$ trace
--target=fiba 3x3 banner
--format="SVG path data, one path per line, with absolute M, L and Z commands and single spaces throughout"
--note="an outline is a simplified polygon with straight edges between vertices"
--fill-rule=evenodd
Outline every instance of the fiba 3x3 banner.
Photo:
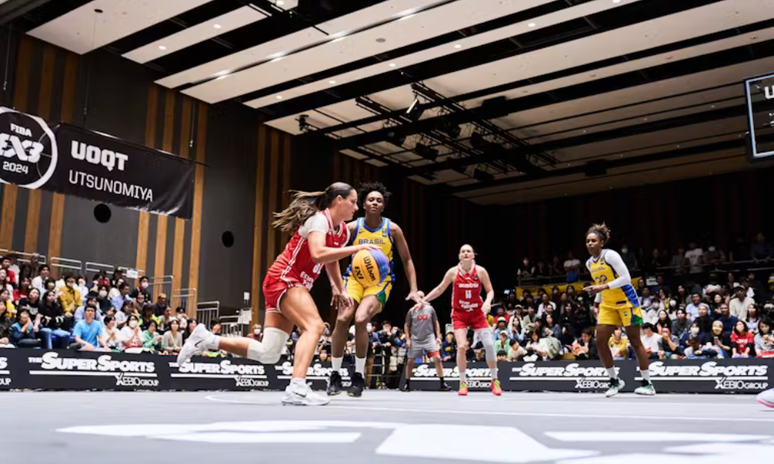
M 50 127 L 43 119 L 0 106 L 0 182 L 17 185 L 31 189 L 40 188 L 124 207 L 190 219 L 193 207 L 194 165 L 192 161 L 160 151 L 132 144 L 110 136 L 63 123 Z

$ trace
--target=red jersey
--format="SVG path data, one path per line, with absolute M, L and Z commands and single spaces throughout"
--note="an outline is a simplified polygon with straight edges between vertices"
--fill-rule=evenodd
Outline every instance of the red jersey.
M 301 284 L 310 291 L 314 282 L 322 271 L 324 264 L 313 262 L 307 239 L 309 234 L 314 231 L 326 233 L 326 247 L 339 248 L 347 244 L 349 237 L 349 233 L 345 223 L 340 223 L 334 227 L 329 210 L 327 209 L 317 213 L 306 221 L 302 226 L 298 228 L 284 250 L 275 261 L 267 272 L 266 279 L 279 280 L 285 282 L 289 288 Z
M 452 307 L 454 310 L 467 311 L 472 311 L 476 309 L 480 310 L 483 306 L 483 300 L 481 297 L 481 291 L 482 287 L 475 264 L 473 268 L 470 272 L 465 272 L 459 264 L 454 282 Z

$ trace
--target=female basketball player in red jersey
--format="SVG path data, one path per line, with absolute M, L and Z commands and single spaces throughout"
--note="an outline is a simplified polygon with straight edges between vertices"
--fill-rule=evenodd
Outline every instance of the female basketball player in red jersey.
M 352 302 L 345 292 L 338 261 L 364 249 L 377 249 L 373 245 L 345 246 L 350 238 L 345 222 L 351 220 L 358 208 L 356 191 L 347 183 L 334 183 L 323 192 L 309 193 L 297 192 L 288 208 L 275 216 L 274 228 L 295 233 L 283 252 L 270 268 L 263 283 L 266 312 L 264 336 L 261 342 L 246 338 L 223 338 L 208 332 L 203 324 L 198 325 L 178 355 L 178 365 L 207 350 L 222 350 L 267 364 L 276 364 L 295 324 L 301 333 L 295 349 L 293 377 L 282 400 L 282 404 L 305 405 L 325 405 L 330 401 L 326 396 L 315 394 L 306 383 L 306 373 L 313 357 L 316 344 L 324 330 L 324 324 L 309 292 L 324 265 L 331 281 L 334 298 L 343 306 L 351 306 Z
M 491 389 L 494 394 L 500 396 L 502 392 L 497 373 L 496 355 L 494 349 L 493 335 L 486 316 L 490 312 L 491 304 L 494 294 L 488 272 L 482 267 L 475 264 L 473 248 L 469 245 L 462 245 L 459 254 L 459 265 L 447 271 L 441 283 L 425 297 L 423 301 L 415 306 L 415 310 L 423 307 L 430 301 L 443 294 L 447 287 L 453 283 L 452 319 L 455 336 L 458 348 L 457 355 L 457 362 L 460 379 L 460 387 L 457 395 L 465 396 L 468 392 L 468 388 L 465 374 L 467 361 L 466 356 L 469 345 L 467 338 L 468 327 L 472 328 L 484 346 L 487 361 L 492 378 Z M 482 300 L 480 292 L 483 287 L 486 291 L 486 301 Z

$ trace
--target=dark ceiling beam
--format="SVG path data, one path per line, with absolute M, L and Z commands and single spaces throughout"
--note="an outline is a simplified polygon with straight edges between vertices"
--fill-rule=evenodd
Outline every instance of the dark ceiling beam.
M 26 14 L 34 9 L 42 6 L 52 1 L 53 0 L 10 0 L 0 6 L 0 24 L 6 24 Z

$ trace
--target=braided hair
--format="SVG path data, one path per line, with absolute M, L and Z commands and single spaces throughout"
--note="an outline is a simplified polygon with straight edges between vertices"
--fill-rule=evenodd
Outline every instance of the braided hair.
M 360 185 L 359 196 L 363 205 L 365 203 L 368 195 L 373 192 L 377 192 L 381 194 L 383 198 L 383 202 L 385 207 L 386 207 L 392 194 L 387 189 L 382 183 L 378 182 L 367 182 Z

